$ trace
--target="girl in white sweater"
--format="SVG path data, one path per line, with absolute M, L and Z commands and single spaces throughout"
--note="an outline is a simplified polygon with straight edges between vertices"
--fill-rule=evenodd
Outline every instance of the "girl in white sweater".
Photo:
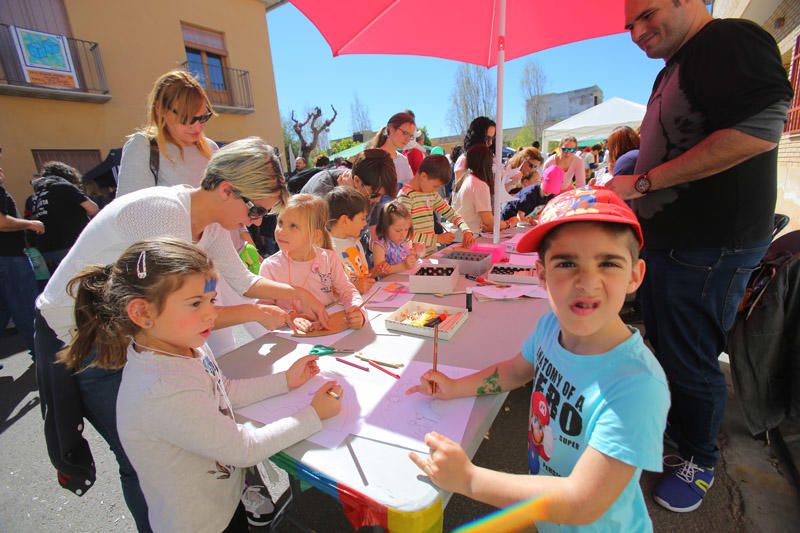
M 136 471 L 148 506 L 150 527 L 155 531 L 196 531 L 249 530 L 240 497 L 244 486 L 244 470 L 321 429 L 321 421 L 339 413 L 342 388 L 335 382 L 328 382 L 315 393 L 310 405 L 292 416 L 259 428 L 235 422 L 233 409 L 299 387 L 319 372 L 315 356 L 302 357 L 285 372 L 251 379 L 227 380 L 223 375 L 205 342 L 217 318 L 214 302 L 217 278 L 208 255 L 192 244 L 174 238 L 138 242 L 127 249 L 114 265 L 89 267 L 71 281 L 68 289 L 75 294 L 77 334 L 68 348 L 60 354 L 61 362 L 75 370 L 91 348 L 96 346 L 98 355 L 93 364 L 113 367 L 125 363 L 117 401 L 117 427 L 122 445 Z

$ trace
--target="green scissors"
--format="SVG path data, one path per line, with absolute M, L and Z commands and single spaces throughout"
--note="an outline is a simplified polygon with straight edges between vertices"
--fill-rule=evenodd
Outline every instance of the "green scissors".
M 329 355 L 339 353 L 353 353 L 355 350 L 347 350 L 337 349 L 333 347 L 322 345 L 317 344 L 312 347 L 310 351 L 310 355 L 318 355 L 320 356 L 325 355 Z

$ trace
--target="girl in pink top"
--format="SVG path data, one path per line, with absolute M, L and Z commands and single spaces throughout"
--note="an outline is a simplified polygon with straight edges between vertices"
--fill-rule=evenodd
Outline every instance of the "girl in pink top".
M 567 136 L 561 140 L 560 147 L 555 154 L 547 158 L 543 166 L 543 170 L 553 165 L 559 166 L 564 173 L 563 183 L 560 190 L 565 190 L 573 186 L 573 180 L 575 187 L 583 187 L 586 183 L 584 160 L 576 155 L 577 147 L 577 141 L 575 137 L 571 136 Z
M 304 288 L 316 296 L 324 306 L 338 302 L 344 307 L 349 327 L 359 330 L 364 324 L 365 319 L 359 307 L 362 302 L 361 296 L 346 274 L 341 260 L 331 248 L 330 236 L 325 228 L 329 218 L 327 203 L 322 198 L 309 194 L 298 194 L 291 197 L 278 218 L 275 237 L 281 251 L 264 260 L 260 269 L 260 275 L 265 278 Z M 290 312 L 294 327 L 303 332 L 312 331 L 319 328 L 319 324 L 302 315 L 296 315 L 297 310 L 294 302 L 287 300 L 265 301 L 274 304 Z

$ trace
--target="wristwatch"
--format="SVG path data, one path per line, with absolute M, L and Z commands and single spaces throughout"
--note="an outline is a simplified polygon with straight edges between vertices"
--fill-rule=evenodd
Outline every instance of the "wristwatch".
M 652 183 L 648 176 L 648 172 L 646 172 L 638 177 L 634 184 L 634 189 L 639 193 L 644 195 L 650 191 L 652 186 Z

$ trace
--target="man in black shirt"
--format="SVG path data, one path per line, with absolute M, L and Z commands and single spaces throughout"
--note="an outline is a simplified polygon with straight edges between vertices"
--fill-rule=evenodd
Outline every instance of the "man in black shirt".
M 648 271 L 639 293 L 647 335 L 669 379 L 672 403 L 666 432 L 676 443 L 682 460 L 666 472 L 653 493 L 657 502 L 672 511 L 687 512 L 697 508 L 713 482 L 719 451 L 715 443 L 726 401 L 726 384 L 718 360 L 750 274 L 760 261 L 770 240 L 776 197 L 777 144 L 784 126 L 792 92 L 773 37 L 756 25 L 740 19 L 713 20 L 702 0 L 625 0 L 625 20 L 633 41 L 650 57 L 667 61 L 656 79 L 641 128 L 641 147 L 634 175 L 618 175 L 607 185 L 624 198 L 632 200 L 646 240 L 643 255 Z
M 38 289 L 31 263 L 25 253 L 25 229 L 42 235 L 45 230 L 44 225 L 38 221 L 19 219 L 14 199 L 4 189 L 5 177 L 2 167 L 0 170 L 0 293 L 1 305 L 10 315 L 32 355 L 34 353 L 33 332 L 34 304 Z
M 47 162 L 42 168 L 42 177 L 33 180 L 32 185 L 34 192 L 32 204 L 32 218 L 40 221 L 49 228 L 48 232 L 37 237 L 35 241 L 37 247 L 44 257 L 51 274 L 56 269 L 89 221 L 89 217 L 94 216 L 99 210 L 97 204 L 86 196 L 80 189 L 80 175 L 75 168 L 60 162 Z

